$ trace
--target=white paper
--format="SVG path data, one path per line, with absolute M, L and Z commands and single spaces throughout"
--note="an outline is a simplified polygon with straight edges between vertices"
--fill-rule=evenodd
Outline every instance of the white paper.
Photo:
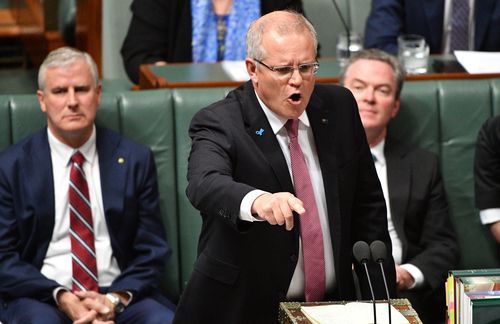
M 373 304 L 364 302 L 352 302 L 344 304 L 336 304 L 313 306 L 301 306 L 301 310 L 312 323 L 319 324 L 369 324 L 374 323 L 373 314 Z M 377 324 L 389 324 L 388 311 L 388 307 L 387 303 L 376 303 Z M 391 322 L 394 324 L 409 324 L 408 320 L 396 309 L 391 304 Z
M 500 52 L 490 52 L 468 51 L 454 51 L 454 55 L 455 55 L 459 63 L 464 67 L 467 72 L 471 74 L 492 73 L 500 73 Z
M 224 71 L 230 78 L 231 80 L 244 82 L 249 80 L 249 77 L 248 73 L 246 69 L 245 61 L 222 61 L 221 64 Z

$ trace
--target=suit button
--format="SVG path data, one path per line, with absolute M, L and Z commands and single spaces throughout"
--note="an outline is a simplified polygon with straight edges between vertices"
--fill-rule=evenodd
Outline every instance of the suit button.
M 298 259 L 297 255 L 296 254 L 292 254 L 290 257 L 290 261 L 294 263 L 296 263 Z

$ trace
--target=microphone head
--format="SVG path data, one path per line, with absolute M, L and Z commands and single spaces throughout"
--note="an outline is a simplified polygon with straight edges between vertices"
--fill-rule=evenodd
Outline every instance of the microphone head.
M 387 256 L 387 251 L 385 243 L 379 240 L 375 240 L 377 241 L 373 241 L 370 245 L 371 254 L 373 261 L 381 263 L 384 262 Z
M 370 250 L 368 244 L 364 241 L 359 241 L 354 244 L 353 249 L 353 253 L 356 260 L 360 263 L 367 263 L 370 258 Z

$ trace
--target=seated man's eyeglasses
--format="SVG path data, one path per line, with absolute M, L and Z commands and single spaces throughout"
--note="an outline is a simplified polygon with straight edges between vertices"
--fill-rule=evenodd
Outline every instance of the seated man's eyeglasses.
M 319 68 L 319 63 L 316 62 L 299 64 L 297 67 L 293 66 L 269 66 L 261 61 L 254 58 L 253 60 L 258 63 L 265 67 L 273 72 L 277 73 L 278 76 L 283 77 L 291 77 L 295 69 L 298 69 L 299 72 L 303 77 L 306 76 L 308 77 L 314 74 L 316 74 Z

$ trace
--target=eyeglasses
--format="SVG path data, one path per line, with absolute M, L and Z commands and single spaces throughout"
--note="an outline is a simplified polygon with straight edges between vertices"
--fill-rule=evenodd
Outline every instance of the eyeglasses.
M 316 74 L 319 68 L 319 63 L 315 62 L 313 63 L 309 63 L 299 64 L 297 67 L 293 66 L 269 66 L 259 60 L 255 59 L 254 60 L 268 69 L 273 72 L 277 73 L 281 77 L 291 77 L 291 76 L 296 68 L 302 76 L 311 76 L 312 74 Z

